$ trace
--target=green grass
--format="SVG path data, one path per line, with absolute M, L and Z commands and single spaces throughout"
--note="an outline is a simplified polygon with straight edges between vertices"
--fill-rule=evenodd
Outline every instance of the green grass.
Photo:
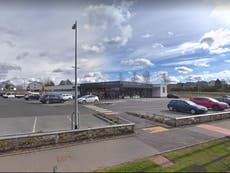
M 223 172 L 230 171 L 230 139 L 224 139 L 216 141 L 206 144 L 199 145 L 191 148 L 186 149 L 165 154 L 162 155 L 167 158 L 175 164 L 169 168 L 164 168 L 152 162 L 151 160 L 147 159 L 138 160 L 133 162 L 123 164 L 116 167 L 98 171 L 101 172 Z

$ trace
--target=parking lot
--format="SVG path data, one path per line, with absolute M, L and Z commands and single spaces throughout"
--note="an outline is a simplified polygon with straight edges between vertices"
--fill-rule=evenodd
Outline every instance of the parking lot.
M 114 101 L 109 105 L 101 105 L 101 107 L 117 112 L 127 112 L 138 113 L 144 115 L 150 115 L 148 116 L 155 115 L 165 116 L 169 117 L 176 118 L 188 116 L 192 115 L 188 113 L 183 113 L 179 112 L 171 111 L 168 110 L 167 105 L 171 99 L 165 98 L 142 98 L 140 99 L 131 99 Z M 227 109 L 223 111 L 214 111 L 210 109 L 206 114 L 214 113 L 219 112 L 229 112 L 230 110 L 228 109 Z
M 16 98 L 8 99 L 0 98 L 0 103 L 1 107 L 0 112 L 0 136 L 8 135 L 12 135 L 26 133 L 43 132 L 59 130 L 71 130 L 71 115 L 74 111 L 74 102 L 72 101 L 66 102 L 62 104 L 42 104 L 38 101 L 27 101 L 23 99 L 14 99 Z M 108 125 L 108 123 L 99 119 L 93 115 L 94 111 L 86 108 L 79 104 L 79 109 L 80 117 L 79 115 L 80 123 L 80 128 L 82 129 L 86 128 L 99 127 Z

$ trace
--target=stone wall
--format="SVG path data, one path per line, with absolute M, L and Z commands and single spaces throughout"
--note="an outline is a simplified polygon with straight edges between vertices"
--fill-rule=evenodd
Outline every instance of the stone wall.
M 223 112 L 208 114 L 194 115 L 190 115 L 182 117 L 176 118 L 169 117 L 162 115 L 156 115 L 154 114 L 150 116 L 151 115 L 143 115 L 135 113 L 129 112 L 125 112 L 128 114 L 142 118 L 157 122 L 169 125 L 175 127 L 187 125 L 197 124 L 207 122 L 226 119 L 230 118 L 230 112 Z
M 122 135 L 129 134 L 134 132 L 134 125 L 136 124 L 124 124 L 120 125 L 116 125 L 99 128 L 95 128 L 80 130 L 61 131 L 57 132 L 46 133 L 26 134 L 28 135 L 11 136 L 5 137 L 0 139 L 0 153 L 6 152 L 7 151 L 39 147 L 49 145 L 53 145 L 62 143 L 77 142 L 89 141 L 97 139 Z
M 176 118 L 175 121 L 175 126 L 179 126 L 195 124 L 201 123 L 214 121 L 219 120 L 227 119 L 230 118 L 230 112 L 228 113 L 224 112 L 226 113 L 219 113 L 207 114 L 197 115 L 185 117 Z

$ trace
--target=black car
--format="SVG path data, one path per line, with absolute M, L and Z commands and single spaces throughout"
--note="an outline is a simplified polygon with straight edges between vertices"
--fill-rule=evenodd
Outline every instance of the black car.
M 221 98 L 216 98 L 216 100 L 227 103 L 230 107 L 230 97 L 223 97 Z
M 169 94 L 168 93 L 167 98 L 178 98 L 180 97 L 174 94 Z
M 25 94 L 24 99 L 27 100 L 39 100 L 40 98 L 40 94 L 36 93 L 27 93 L 29 94 Z
M 52 103 L 64 103 L 65 101 L 60 95 L 56 94 L 47 94 L 43 95 L 40 99 L 40 102 L 43 103 L 49 104 Z
M 177 100 L 171 100 L 167 106 L 170 111 L 175 111 L 189 113 L 194 114 L 198 114 L 207 112 L 208 109 L 206 107 L 199 105 L 197 105 L 197 104 L 193 102 L 188 100 L 179 99 Z

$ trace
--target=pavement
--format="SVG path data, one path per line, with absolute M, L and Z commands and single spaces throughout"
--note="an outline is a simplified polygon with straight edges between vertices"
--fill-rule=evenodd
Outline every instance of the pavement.
M 124 136 L 117 138 L 97 141 L 81 144 L 67 144 L 57 147 L 50 147 L 41 150 L 35 149 L 29 152 L 11 153 L 0 156 L 0 171 L 3 172 L 89 172 L 104 168 L 113 166 L 138 159 L 155 155 L 172 150 L 178 149 L 228 136 L 230 136 L 230 119 L 202 124 L 178 128 L 173 128 L 161 126 L 150 121 L 141 119 L 137 117 L 135 117 L 136 121 L 143 122 L 136 126 L 135 133 L 134 135 Z M 123 114 L 119 116 L 125 117 L 128 119 L 132 119 L 130 115 Z

